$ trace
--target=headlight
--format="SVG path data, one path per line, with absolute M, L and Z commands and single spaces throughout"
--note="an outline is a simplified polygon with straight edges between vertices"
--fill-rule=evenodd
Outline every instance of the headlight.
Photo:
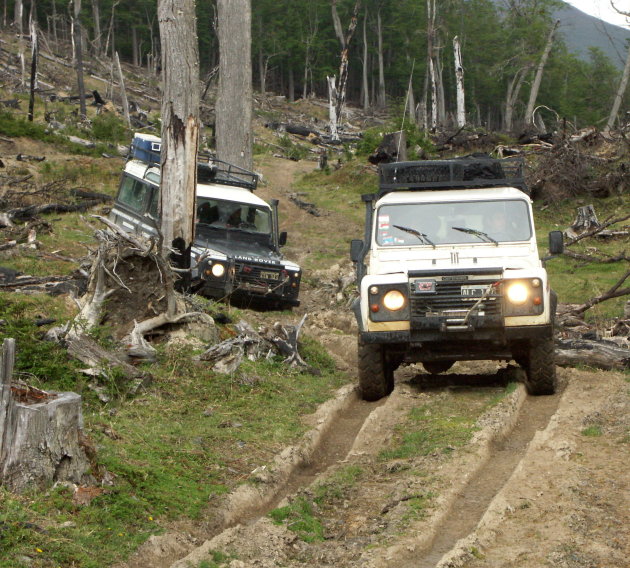
M 220 263 L 216 263 L 212 266 L 211 271 L 213 276 L 217 278 L 221 278 L 225 274 L 225 270 L 226 270 L 224 265 Z
M 397 311 L 404 307 L 406 301 L 404 295 L 398 290 L 389 290 L 384 296 L 382 301 L 385 308 L 391 311 Z
M 524 304 L 528 300 L 529 296 L 529 288 L 524 283 L 520 282 L 516 282 L 507 286 L 506 295 L 508 300 L 513 304 L 519 305 Z

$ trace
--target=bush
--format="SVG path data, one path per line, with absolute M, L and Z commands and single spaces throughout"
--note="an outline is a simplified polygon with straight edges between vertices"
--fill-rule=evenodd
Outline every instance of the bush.
M 112 143 L 119 143 L 128 141 L 131 137 L 131 133 L 124 123 L 122 119 L 114 114 L 110 113 L 103 113 L 96 116 L 92 123 L 92 134 L 96 140 L 104 141 L 108 141 Z

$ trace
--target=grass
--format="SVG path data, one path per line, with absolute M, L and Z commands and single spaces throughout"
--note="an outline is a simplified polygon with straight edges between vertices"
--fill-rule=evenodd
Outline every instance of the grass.
M 623 262 L 609 263 L 590 262 L 571 258 L 564 255 L 548 261 L 546 265 L 552 286 L 559 295 L 559 301 L 565 303 L 582 303 L 605 292 L 615 285 L 627 270 L 627 264 Z M 547 251 L 547 233 L 552 230 L 564 230 L 574 223 L 577 213 L 577 207 L 586 204 L 582 201 L 566 200 L 542 211 L 538 204 L 534 204 L 534 214 L 536 219 L 539 251 Z M 627 251 L 630 240 L 629 235 L 610 239 L 587 238 L 567 248 L 573 252 L 595 256 L 614 256 Z M 609 218 L 619 218 L 625 215 L 630 208 L 630 195 L 622 195 L 592 201 L 600 223 Z M 603 302 L 587 311 L 586 316 L 587 321 L 603 324 L 612 318 L 619 317 L 623 312 L 623 306 L 627 298 L 621 297 Z
M 438 398 L 438 400 L 412 409 L 406 421 L 397 428 L 394 441 L 389 448 L 380 453 L 381 460 L 410 459 L 431 454 L 447 454 L 467 443 L 478 429 L 476 422 L 483 412 L 500 402 L 513 388 L 509 386 L 501 389 L 461 389 L 456 397 L 447 392 Z
M 247 480 L 250 472 L 260 465 L 269 463 L 277 452 L 303 434 L 306 428 L 300 417 L 311 413 L 348 379 L 336 373 L 333 362 L 320 345 L 306 337 L 300 352 L 305 360 L 322 373 L 314 377 L 286 367 L 279 358 L 256 363 L 247 361 L 234 375 L 217 375 L 206 364 L 195 362 L 193 348 L 159 348 L 158 362 L 145 368 L 155 379 L 139 396 L 128 396 L 125 383 L 106 385 L 112 402 L 102 404 L 78 370 L 83 366 L 71 360 L 57 343 L 40 341 L 41 329 L 34 324 L 37 315 L 55 315 L 60 323 L 71 315 L 63 301 L 40 297 L 25 297 L 16 302 L 13 296 L 0 295 L 0 317 L 8 323 L 2 329 L 2 337 L 16 337 L 18 344 L 17 373 L 35 386 L 48 390 L 71 390 L 84 395 L 84 431 L 96 449 L 95 475 L 115 480 L 88 506 L 75 505 L 71 488 L 61 485 L 44 492 L 17 496 L 0 489 L 0 568 L 19 567 L 19 557 L 31 557 L 34 566 L 74 566 L 78 568 L 102 567 L 122 560 L 151 534 L 159 534 L 174 520 L 198 519 L 206 512 L 209 502 Z M 112 373 L 112 382 L 122 379 Z

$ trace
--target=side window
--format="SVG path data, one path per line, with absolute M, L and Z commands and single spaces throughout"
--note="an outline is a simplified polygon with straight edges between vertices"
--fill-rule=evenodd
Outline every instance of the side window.
M 134 210 L 139 212 L 143 212 L 146 205 L 146 199 L 150 189 L 147 185 L 140 181 L 130 177 L 124 176 L 122 180 L 119 192 L 118 199 L 120 202 Z
M 151 197 L 149 205 L 148 212 L 154 219 L 158 220 L 158 212 L 159 192 L 159 188 L 151 186 L 149 188 L 151 192 Z

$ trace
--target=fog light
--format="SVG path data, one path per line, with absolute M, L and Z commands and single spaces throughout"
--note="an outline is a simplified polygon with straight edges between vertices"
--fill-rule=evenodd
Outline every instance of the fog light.
M 376 286 L 371 286 L 369 289 L 369 293 L 373 295 L 377 294 L 378 292 L 378 287 Z

